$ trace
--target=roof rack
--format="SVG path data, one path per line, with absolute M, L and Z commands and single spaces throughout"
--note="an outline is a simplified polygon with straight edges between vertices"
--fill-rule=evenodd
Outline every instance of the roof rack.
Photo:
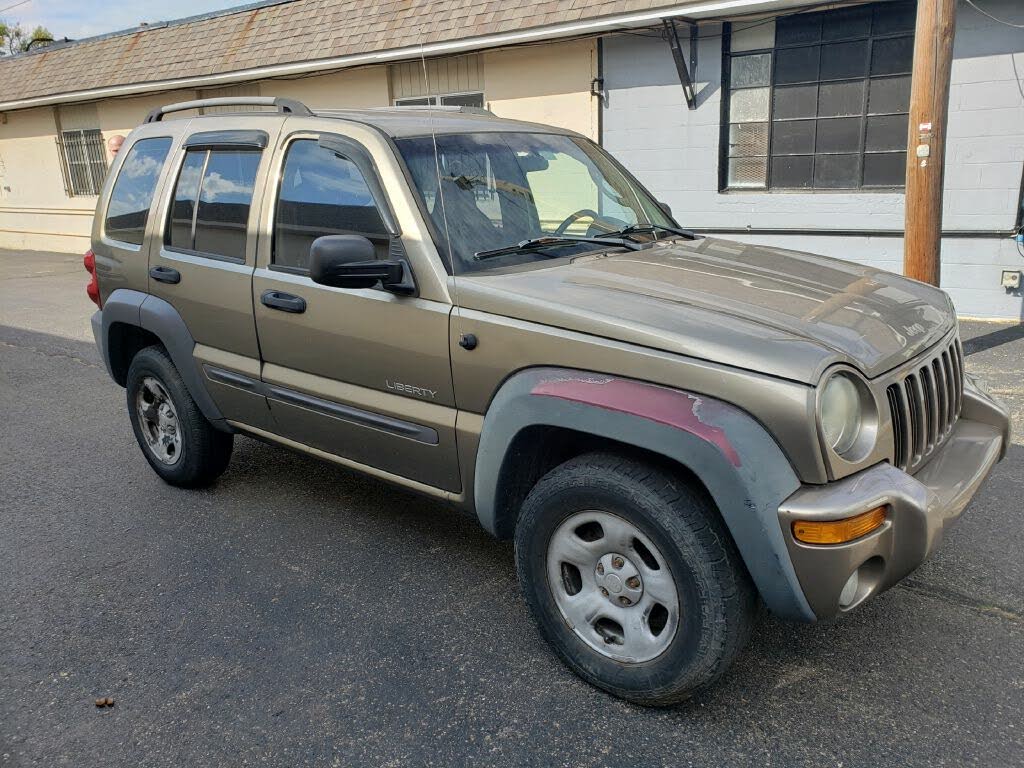
M 303 116 L 309 116 L 313 113 L 302 103 L 292 99 L 276 97 L 220 97 L 180 102 L 156 108 L 147 115 L 145 123 L 160 122 L 165 115 L 176 112 L 216 107 L 248 106 L 275 107 L 278 112 Z

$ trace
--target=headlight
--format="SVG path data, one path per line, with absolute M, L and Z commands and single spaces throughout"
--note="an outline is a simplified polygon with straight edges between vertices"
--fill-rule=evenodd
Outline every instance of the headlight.
M 856 444 L 863 428 L 864 418 L 860 385 L 850 375 L 843 373 L 836 373 L 828 380 L 821 395 L 820 412 L 822 433 L 829 446 L 839 455 L 847 454 Z

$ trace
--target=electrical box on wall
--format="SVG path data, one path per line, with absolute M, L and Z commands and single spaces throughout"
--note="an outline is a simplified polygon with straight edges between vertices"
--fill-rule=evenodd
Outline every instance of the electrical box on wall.
M 1007 289 L 1019 289 L 1021 286 L 1021 271 L 1015 270 L 1003 270 L 1002 273 L 1001 286 Z

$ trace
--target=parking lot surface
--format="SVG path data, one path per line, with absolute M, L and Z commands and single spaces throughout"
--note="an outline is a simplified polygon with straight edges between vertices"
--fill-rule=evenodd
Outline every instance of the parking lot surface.
M 968 369 L 986 378 L 1014 412 L 1017 442 L 936 556 L 906 581 L 840 621 L 799 626 L 764 617 L 747 651 L 719 686 L 680 708 L 649 711 L 609 697 L 578 680 L 550 654 L 530 622 L 516 586 L 511 544 L 495 541 L 462 514 L 358 475 L 244 438 L 237 438 L 232 465 L 217 486 L 200 492 L 171 489 L 149 469 L 131 434 L 122 391 L 108 377 L 89 338 L 85 276 L 78 257 L 0 252 L 0 730 L 0 765 L 35 766 L 331 765 L 403 766 L 1024 765 L 1024 341 L 1023 325 L 963 323 Z M 95 698 L 112 696 L 113 708 L 96 709 Z

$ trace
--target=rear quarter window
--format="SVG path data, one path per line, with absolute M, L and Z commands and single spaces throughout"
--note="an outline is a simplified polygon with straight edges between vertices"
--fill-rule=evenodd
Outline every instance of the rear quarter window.
M 139 140 L 130 148 L 113 187 L 104 226 L 106 236 L 112 240 L 141 246 L 156 186 L 172 142 L 169 136 Z

